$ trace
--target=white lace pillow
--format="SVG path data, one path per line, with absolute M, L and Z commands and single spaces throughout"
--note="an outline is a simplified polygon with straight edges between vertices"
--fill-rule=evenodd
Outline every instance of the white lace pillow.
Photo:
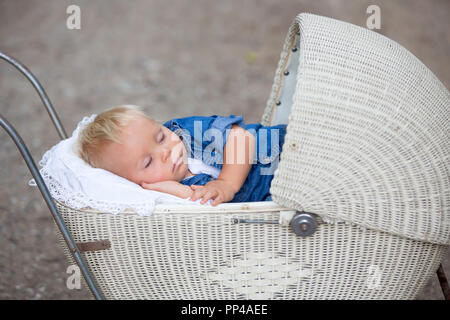
M 86 117 L 78 124 L 71 137 L 61 141 L 45 153 L 39 163 L 41 167 L 40 172 L 53 198 L 75 209 L 90 208 L 109 213 L 116 214 L 128 209 L 135 211 L 138 215 L 151 215 L 156 204 L 175 204 L 198 205 L 200 199 L 195 202 L 164 193 L 143 189 L 139 185 L 105 170 L 91 167 L 77 155 L 77 140 L 78 134 L 84 127 L 95 119 L 96 114 Z M 37 186 L 33 178 L 28 185 Z

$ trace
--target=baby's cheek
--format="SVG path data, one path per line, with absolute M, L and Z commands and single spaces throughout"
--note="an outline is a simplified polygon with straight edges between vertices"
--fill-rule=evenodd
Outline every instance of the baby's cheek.
M 164 181 L 172 180 L 172 176 L 162 170 L 155 170 L 148 179 L 152 181 L 149 183 L 154 183 Z

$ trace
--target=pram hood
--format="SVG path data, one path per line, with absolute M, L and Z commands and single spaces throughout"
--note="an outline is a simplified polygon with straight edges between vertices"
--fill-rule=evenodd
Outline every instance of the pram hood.
M 373 31 L 347 23 L 310 14 L 300 14 L 295 19 L 286 38 L 271 94 L 262 119 L 264 125 L 275 124 L 283 118 L 280 112 L 286 113 L 285 101 L 291 103 L 287 129 L 284 148 L 271 188 L 274 201 L 283 206 L 318 214 L 323 217 L 341 220 L 364 227 L 437 244 L 450 244 L 450 184 L 449 180 L 450 140 L 450 93 L 430 70 L 401 45 Z M 293 89 L 289 88 L 286 77 L 296 77 Z

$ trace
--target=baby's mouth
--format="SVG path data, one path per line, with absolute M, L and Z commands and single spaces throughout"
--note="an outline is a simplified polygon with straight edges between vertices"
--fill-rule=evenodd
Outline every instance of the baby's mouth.
M 176 161 L 174 162 L 172 171 L 174 171 L 178 168 L 181 163 L 183 159 L 183 154 L 181 153 L 178 157 Z
M 179 167 L 182 162 L 183 164 L 184 156 L 183 145 L 184 144 L 180 143 L 180 148 L 177 157 L 173 162 L 172 172 L 173 172 Z

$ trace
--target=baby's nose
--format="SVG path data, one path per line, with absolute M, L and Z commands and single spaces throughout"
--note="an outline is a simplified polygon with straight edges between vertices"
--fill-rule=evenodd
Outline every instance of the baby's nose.
M 166 162 L 169 157 L 170 157 L 171 151 L 170 149 L 163 149 L 162 154 L 162 161 L 165 162 Z
M 162 160 L 164 162 L 168 161 L 169 158 L 173 164 L 174 163 L 179 159 L 177 158 L 183 153 L 181 148 L 182 146 L 182 144 L 181 143 L 177 143 L 177 144 L 164 149 L 163 151 Z

